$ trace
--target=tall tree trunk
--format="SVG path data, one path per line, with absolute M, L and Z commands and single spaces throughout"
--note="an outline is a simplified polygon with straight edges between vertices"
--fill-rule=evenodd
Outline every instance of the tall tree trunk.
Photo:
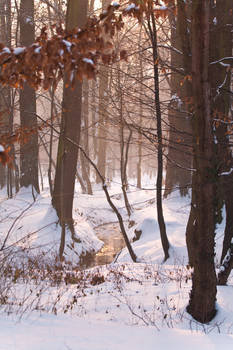
M 50 192 L 51 198 L 53 194 L 53 188 L 52 171 L 52 167 L 53 165 L 55 169 L 55 165 L 53 159 L 53 152 L 54 132 L 53 127 L 54 123 L 54 115 L 57 115 L 57 111 L 55 103 L 55 89 L 53 88 L 51 88 L 50 93 L 51 102 L 50 103 L 50 129 L 49 146 L 48 157 L 49 161 L 48 168 L 48 177 Z
M 214 204 L 215 186 L 214 182 L 215 174 L 213 144 L 212 122 L 211 118 L 210 101 L 209 62 L 209 22 L 210 18 L 209 11 L 210 2 L 207 0 L 196 0 L 192 5 L 192 73 L 193 95 L 194 110 L 193 127 L 194 166 L 195 170 L 193 177 L 192 188 L 192 205 L 195 215 L 195 245 L 193 265 L 192 288 L 189 303 L 187 310 L 197 321 L 204 323 L 208 322 L 215 316 L 216 310 L 215 306 L 216 294 L 216 276 L 214 262 L 215 209 Z
M 106 126 L 107 118 L 107 103 L 108 95 L 107 97 L 108 91 L 107 93 L 108 87 L 108 68 L 104 66 L 102 66 L 99 70 L 99 106 L 98 111 L 99 115 L 98 124 L 98 141 L 97 139 L 98 144 L 97 149 L 98 149 L 97 156 L 98 160 L 97 164 L 98 168 L 99 169 L 104 178 L 106 174 L 106 166 L 107 144 L 107 140 L 106 142 L 107 134 Z M 101 183 L 101 180 L 97 174 L 96 181 L 97 183 Z
M 23 88 L 20 92 L 20 117 L 21 127 L 26 130 L 29 129 L 33 129 L 33 132 L 27 142 L 21 142 L 20 147 L 20 183 L 21 187 L 25 187 L 32 186 L 39 194 L 38 167 L 38 134 L 37 129 L 36 106 L 36 97 L 35 92 L 26 82 Z M 21 0 L 20 7 L 20 41 L 22 46 L 30 46 L 35 40 L 34 6 L 34 0 Z
M 0 135 L 3 134 L 10 133 L 11 131 L 12 118 L 11 109 L 11 88 L 0 85 Z M 10 4 L 10 0 L 1 0 L 0 3 L 0 41 L 6 45 L 6 46 L 11 47 L 11 21 Z M 12 169 L 8 169 L 0 163 L 0 188 L 3 188 L 7 183 L 8 185 L 9 174 L 12 173 Z
M 143 77 L 143 62 L 141 48 L 142 28 L 141 26 L 139 34 L 139 41 L 138 45 L 139 57 L 138 56 L 139 62 L 139 66 L 140 72 L 139 70 L 140 78 L 140 99 L 139 104 L 140 102 L 139 111 L 139 126 L 142 127 L 143 107 L 143 103 L 142 105 L 143 99 L 143 83 L 142 85 Z M 138 132 L 138 153 L 137 172 L 137 187 L 141 189 L 142 187 L 142 133 Z
M 8 132 L 8 125 L 7 110 L 8 108 L 5 99 L 5 89 L 1 84 L 0 89 L 0 113 L 1 111 L 0 118 L 0 124 L 1 128 L 0 132 L 0 136 Z M 0 41 L 6 43 L 5 38 L 5 34 L 6 29 L 5 24 L 5 0 L 1 0 L 0 3 Z M 4 187 L 6 183 L 6 167 L 1 164 L 0 165 L 0 188 Z
M 118 63 L 117 68 L 117 92 L 119 104 L 118 111 L 119 109 L 119 128 L 120 150 L 120 167 L 121 185 L 124 199 L 125 207 L 127 211 L 128 217 L 130 218 L 132 211 L 132 209 L 129 202 L 127 194 L 128 185 L 127 176 L 127 170 L 128 154 L 132 133 L 131 129 L 127 142 L 125 142 L 125 133 L 124 106 L 124 95 L 123 88 L 121 84 L 121 68 L 120 63 Z
M 78 152 L 78 148 L 68 141 L 69 139 L 78 144 L 80 139 L 81 116 L 82 108 L 82 83 L 77 81 L 74 89 L 68 88 L 66 86 L 68 77 L 64 77 L 64 82 L 61 126 L 58 149 L 55 179 L 52 203 L 57 212 L 62 228 L 62 236 L 60 252 L 60 257 L 62 257 L 65 244 L 65 226 L 66 224 L 74 235 L 72 209 L 73 211 L 73 201 Z M 66 25 L 66 29 L 70 30 L 78 25 L 81 27 L 85 24 L 87 11 L 87 0 L 69 0 L 67 6 Z
M 92 109 L 91 113 L 91 117 L 92 129 L 91 127 L 92 133 L 93 151 L 93 158 L 96 159 L 97 159 L 98 155 L 98 149 L 97 130 L 97 120 L 96 101 L 96 81 L 93 79 L 91 83 L 91 109 Z
M 169 20 L 171 29 L 171 77 L 170 81 L 171 95 L 171 101 L 168 113 L 169 128 L 169 141 L 167 158 L 165 188 L 164 197 L 167 197 L 173 190 L 177 188 L 182 196 L 187 195 L 189 187 L 191 183 L 191 171 L 192 159 L 191 144 L 192 140 L 191 121 L 191 117 L 187 103 L 187 98 L 191 96 L 190 86 L 191 87 L 190 81 L 187 78 L 191 71 L 190 55 L 191 51 L 190 45 L 191 45 L 189 22 L 188 21 L 190 6 L 189 4 L 185 4 L 183 0 L 177 0 L 177 13 L 176 17 L 172 12 L 169 16 Z
M 89 156 L 89 83 L 86 79 L 83 84 L 83 97 L 84 103 L 82 116 L 83 120 L 83 127 L 84 129 L 82 135 L 82 144 L 84 149 L 87 154 L 88 158 Z M 90 195 L 94 194 L 92 193 L 92 187 L 90 179 L 90 167 L 89 163 L 85 157 L 81 154 L 80 153 L 80 158 L 82 174 L 82 178 L 85 184 L 86 190 L 85 194 L 86 193 Z
M 106 138 L 107 136 L 107 131 L 106 127 L 107 119 L 108 92 L 108 80 L 109 70 L 107 66 L 102 65 L 99 69 L 99 106 L 98 111 L 99 115 L 98 132 L 98 153 L 97 158 L 98 156 L 97 166 L 101 173 L 104 178 L 106 175 L 106 166 L 107 144 Z M 105 10 L 111 1 L 109 0 L 102 0 L 102 10 Z M 101 180 L 97 174 L 96 181 L 97 183 L 101 183 Z
M 161 240 L 164 253 L 164 262 L 169 258 L 169 243 L 166 232 L 166 227 L 163 214 L 162 199 L 162 191 L 163 169 L 163 156 L 162 121 L 160 105 L 159 73 L 158 66 L 158 56 L 157 35 L 157 31 L 154 13 L 152 9 L 152 3 L 149 3 L 148 20 L 148 27 L 150 35 L 150 39 L 152 44 L 153 58 L 154 82 L 154 98 L 156 115 L 157 133 L 157 170 L 156 193 L 157 215 L 160 231 Z
M 217 184 L 218 190 L 216 201 L 216 214 L 219 214 L 217 219 L 221 220 L 221 215 L 220 211 L 223 205 L 223 201 L 225 202 L 226 212 L 226 222 L 221 262 L 222 262 L 230 246 L 233 235 L 233 220 L 232 216 L 233 202 L 232 194 L 233 184 L 233 177 L 231 171 L 233 163 L 232 151 L 229 142 L 230 140 L 228 134 L 229 130 L 228 121 L 232 122 L 229 113 L 231 105 L 231 97 L 230 93 L 231 81 L 231 71 L 228 59 L 222 63 L 211 64 L 211 86 L 213 93 L 212 109 L 216 120 L 215 126 L 216 140 L 216 151 L 217 155 L 216 160 L 216 165 L 220 174 L 225 173 Z M 232 22 L 233 5 L 231 0 L 217 0 L 216 5 L 213 9 L 213 13 L 211 21 L 212 25 L 211 30 L 213 41 L 218 43 L 218 45 L 211 45 L 211 62 L 215 62 L 225 57 L 232 57 L 232 26 L 228 25 Z

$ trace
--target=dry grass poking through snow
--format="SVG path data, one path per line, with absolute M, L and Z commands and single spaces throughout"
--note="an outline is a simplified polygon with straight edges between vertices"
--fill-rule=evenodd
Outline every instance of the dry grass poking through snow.
M 185 310 L 188 298 L 192 271 L 184 266 L 168 266 L 149 264 L 113 264 L 82 271 L 76 267 L 59 263 L 54 266 L 41 266 L 38 261 L 28 261 L 23 265 L 14 267 L 10 264 L 5 263 L 0 283 L 0 295 L 1 309 L 9 314 L 17 313 L 20 318 L 35 310 L 41 313 L 45 312 L 57 315 L 61 313 L 76 315 L 85 319 L 111 321 L 123 323 L 130 325 L 141 325 L 152 326 L 161 331 L 163 327 L 201 330 L 207 333 L 213 330 L 221 332 L 223 320 L 204 326 L 192 320 Z

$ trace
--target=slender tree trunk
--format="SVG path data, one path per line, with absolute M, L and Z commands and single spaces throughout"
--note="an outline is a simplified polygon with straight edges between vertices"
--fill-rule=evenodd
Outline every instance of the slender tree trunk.
M 140 190 L 142 187 L 142 136 L 140 132 L 138 135 L 138 154 L 137 171 L 137 186 Z
M 8 124 L 7 111 L 8 107 L 6 103 L 5 94 L 5 89 L 1 84 L 0 89 L 0 109 L 1 113 L 0 118 L 0 126 L 1 124 L 0 137 L 2 133 L 3 135 L 8 132 Z M 5 29 L 6 31 L 5 24 L 5 0 L 1 0 L 0 3 L 0 38 L 1 42 L 5 42 Z M 4 166 L 0 163 L 0 188 L 3 188 L 6 184 L 6 167 Z
M 50 129 L 49 148 L 48 156 L 49 160 L 48 171 L 48 177 L 50 192 L 51 198 L 53 194 L 53 185 L 52 174 L 53 156 L 53 149 L 54 133 L 53 128 L 54 120 L 54 115 L 56 111 L 54 102 L 55 92 L 53 88 L 52 89 L 50 92 L 51 101 L 50 110 L 50 125 L 51 125 Z
M 83 84 L 84 103 L 82 117 L 83 115 L 83 124 L 84 130 L 82 134 L 82 141 L 83 147 L 88 156 L 89 156 L 89 84 L 87 80 L 85 80 Z M 85 157 L 84 158 L 82 154 L 81 153 L 80 158 L 82 173 L 82 178 L 85 183 L 86 191 L 89 195 L 93 195 L 92 188 L 92 187 L 90 179 L 90 167 L 89 163 Z
M 223 261 L 222 262 L 218 276 L 218 285 L 226 285 L 228 278 L 232 270 L 233 266 L 233 241 L 231 242 L 230 242 L 228 250 L 224 257 Z
M 73 146 L 73 144 L 67 140 L 67 138 L 79 145 L 80 136 L 82 101 L 82 82 L 77 82 L 74 89 L 66 88 L 67 77 L 64 78 L 63 105 L 60 136 L 59 141 L 57 159 L 55 179 L 52 203 L 57 212 L 62 228 L 62 237 L 60 251 L 60 258 L 62 257 L 65 244 L 65 239 L 64 232 L 66 224 L 71 231 L 72 235 L 74 235 L 73 219 L 72 212 L 76 170 L 78 153 L 78 148 Z M 67 6 L 66 29 L 70 30 L 78 25 L 81 27 L 85 24 L 87 11 L 87 0 L 69 0 Z
M 84 182 L 82 177 L 79 172 L 77 168 L 77 170 L 76 175 L 81 187 L 83 195 L 84 194 L 88 193 L 87 192 L 87 190 Z M 80 153 L 80 158 L 82 157 Z
M 150 39 L 152 44 L 153 56 L 154 82 L 154 97 L 156 114 L 157 132 L 157 172 L 156 191 L 157 213 L 158 220 L 160 231 L 161 240 L 164 253 L 164 262 L 169 258 L 169 243 L 166 232 L 166 228 L 163 214 L 162 199 L 162 191 L 163 169 L 163 161 L 162 126 L 162 122 L 160 105 L 159 86 L 158 56 L 157 37 L 157 31 L 154 14 L 151 7 L 149 10 L 148 22 L 148 26 L 150 35 Z
M 82 173 L 82 177 L 83 185 L 85 182 L 85 185 L 83 189 L 85 188 L 84 192 L 82 193 L 86 193 L 90 195 L 93 195 L 92 187 L 90 179 L 90 173 L 88 173 L 87 162 L 87 161 L 83 156 L 81 153 L 80 155 L 81 169 Z M 88 151 L 87 154 L 89 153 Z
M 38 134 L 37 129 L 36 106 L 36 97 L 35 92 L 26 82 L 23 88 L 20 92 L 20 117 L 21 127 L 26 130 L 29 128 L 34 130 L 32 134 L 27 142 L 21 142 L 20 147 L 20 183 L 21 187 L 25 187 L 32 186 L 39 194 L 38 167 Z M 35 40 L 34 6 L 34 0 L 21 0 L 20 7 L 20 41 L 22 46 L 30 46 Z
M 193 264 L 192 288 L 189 303 L 187 310 L 197 321 L 204 323 L 209 322 L 216 314 L 215 302 L 216 298 L 216 276 L 214 262 L 215 211 L 214 204 L 215 186 L 214 182 L 215 170 L 213 163 L 214 158 L 212 125 L 210 105 L 209 61 L 209 22 L 210 18 L 209 11 L 210 2 L 207 0 L 196 0 L 192 5 L 192 74 L 193 94 L 194 112 L 193 123 L 194 145 L 194 164 L 195 172 L 193 176 L 192 191 L 192 205 L 195 215 L 195 246 Z
M 120 136 L 121 140 L 120 147 L 121 147 L 120 154 L 120 164 L 121 180 L 122 190 L 124 199 L 125 207 L 127 211 L 128 217 L 130 217 L 132 212 L 132 209 L 129 202 L 127 194 L 127 189 L 128 185 L 127 180 L 127 171 L 128 155 L 130 140 L 132 136 L 132 131 L 130 131 L 127 144 L 125 146 L 124 135 L 124 127 L 120 125 Z
M 100 170 L 101 174 L 105 177 L 106 173 L 106 165 L 107 145 L 107 140 L 106 142 L 107 134 L 106 124 L 107 120 L 107 103 L 108 95 L 107 97 L 108 91 L 107 93 L 108 85 L 108 68 L 102 66 L 99 71 L 99 111 L 98 134 L 98 149 L 97 156 L 98 160 L 97 165 Z M 97 183 L 101 183 L 101 181 L 97 175 L 96 181 Z
M 19 185 L 18 166 L 16 163 L 15 152 L 15 148 L 14 144 L 11 144 L 10 155 L 14 165 L 14 167 L 8 167 L 7 170 L 7 187 L 8 197 L 11 198 L 13 197 L 13 186 L 15 186 L 15 190 L 17 194 L 19 189 Z M 6 18 L 5 22 L 6 32 L 6 38 L 7 46 L 11 48 L 12 34 L 12 21 L 11 0 L 5 0 L 5 12 Z M 14 110 L 15 92 L 12 88 L 7 88 L 8 113 L 9 133 L 13 133 Z
M 230 248 L 233 237 L 233 231 L 232 233 L 233 227 L 233 214 L 232 216 L 233 210 L 233 202 L 232 198 L 233 186 L 233 176 L 227 178 L 227 183 L 222 186 L 226 186 L 225 199 L 224 197 L 225 202 L 226 216 L 226 223 L 224 233 L 224 237 L 222 250 L 221 259 L 220 258 L 221 263 L 222 263 L 226 255 L 229 248 Z
M 101 180 L 103 190 L 105 194 L 107 200 L 110 206 L 116 215 L 118 219 L 119 225 L 127 248 L 129 252 L 131 258 L 133 262 L 137 262 L 137 257 L 132 247 L 127 235 L 125 228 L 123 219 L 119 211 L 115 205 L 114 204 L 109 194 L 106 183 L 105 179 L 100 172 L 98 168 L 95 164 L 87 155 L 84 150 L 80 147 L 79 147 L 81 151 L 84 156 L 90 163 L 97 173 L 98 175 Z
M 108 97 L 108 82 L 109 70 L 107 66 L 102 65 L 99 69 L 99 106 L 98 111 L 99 115 L 98 132 L 98 153 L 97 158 L 98 156 L 97 166 L 104 178 L 106 175 L 106 167 L 107 145 L 107 140 L 106 142 L 107 134 L 107 119 Z M 102 10 L 105 10 L 111 1 L 109 0 L 102 0 Z M 97 175 L 96 180 L 97 183 L 101 183 L 101 180 Z
M 11 112 L 12 111 L 11 100 L 11 88 L 0 85 L 0 124 L 1 126 L 0 135 L 3 134 L 10 133 L 12 130 L 12 120 L 13 116 Z M 11 5 L 10 0 L 0 0 L 0 41 L 6 45 L 6 46 L 11 47 Z M 0 189 L 7 185 L 8 193 L 8 197 L 12 197 L 11 193 L 12 185 L 12 169 L 6 167 L 0 164 Z M 13 152 L 11 150 L 11 156 L 14 156 Z
M 127 144 L 125 141 L 125 128 L 124 124 L 125 124 L 123 112 L 124 101 L 123 92 L 121 84 L 120 64 L 118 64 L 117 79 L 117 89 L 119 104 L 119 127 L 120 149 L 120 167 L 121 183 L 124 200 L 128 216 L 129 217 L 131 216 L 132 210 L 128 199 L 127 192 L 128 183 L 127 182 L 127 168 L 128 154 L 131 136 L 132 136 L 132 132 L 130 130 L 130 132 Z
M 96 81 L 94 80 L 92 80 L 91 85 L 91 99 L 92 107 L 91 115 L 92 129 L 92 133 L 93 151 L 93 155 L 94 159 L 97 159 L 98 155 L 98 149 L 97 130 L 97 120 L 96 101 Z
M 140 80 L 140 99 L 139 104 L 140 102 L 139 111 L 140 116 L 139 119 L 139 126 L 142 127 L 143 106 L 142 104 L 143 98 L 143 87 L 142 83 L 143 79 L 143 66 L 142 53 L 140 49 L 141 48 L 140 46 L 141 38 L 142 28 L 140 28 L 139 40 L 138 51 L 139 49 L 139 54 Z M 138 153 L 137 172 L 137 187 L 140 188 L 142 187 L 142 133 L 139 132 L 138 137 Z

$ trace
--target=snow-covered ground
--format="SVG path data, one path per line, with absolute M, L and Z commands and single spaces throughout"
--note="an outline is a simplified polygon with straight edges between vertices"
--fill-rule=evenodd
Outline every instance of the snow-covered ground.
M 140 191 L 132 187 L 128 198 L 134 209 L 131 220 L 135 221 L 135 225 L 127 231 L 129 236 L 133 240 L 135 228 L 142 231 L 140 239 L 132 244 L 140 263 L 133 264 L 125 248 L 114 263 L 81 271 L 77 268 L 71 269 L 70 262 L 78 262 L 80 254 L 99 250 L 103 244 L 95 235 L 95 227 L 107 223 L 117 221 L 115 215 L 110 209 L 100 188 L 96 187 L 93 196 L 84 195 L 77 192 L 74 204 L 74 214 L 76 234 L 80 241 L 73 246 L 71 237 L 67 237 L 65 255 L 68 264 L 52 269 L 45 276 L 40 270 L 40 262 L 30 270 L 31 276 L 21 274 L 22 269 L 11 272 L 1 280 L 0 293 L 2 306 L 0 310 L 0 350 L 66 350 L 113 350 L 118 349 L 125 350 L 130 348 L 150 350 L 171 348 L 175 350 L 186 347 L 190 349 L 233 349 L 233 305 L 232 301 L 233 285 L 231 277 L 227 287 L 218 287 L 217 304 L 217 316 L 209 325 L 202 325 L 192 319 L 185 309 L 187 304 L 191 285 L 191 271 L 187 267 L 187 251 L 185 245 L 185 228 L 188 216 L 190 198 L 180 198 L 176 192 L 164 201 L 164 214 L 169 240 L 171 244 L 170 254 L 171 258 L 163 265 L 163 255 L 156 218 L 155 194 L 153 190 Z M 49 259 L 55 258 L 59 248 L 60 230 L 55 212 L 51 207 L 48 191 L 41 192 L 34 203 L 31 191 L 24 189 L 13 199 L 6 201 L 4 191 L 0 193 L 1 210 L 0 215 L 0 246 L 4 248 L 1 254 L 2 270 L 6 274 L 4 258 L 12 248 L 17 260 L 23 257 Z M 123 198 L 118 185 L 112 185 L 110 192 L 115 203 L 126 221 L 127 219 Z M 224 222 L 218 229 L 216 244 L 216 263 L 220 256 Z M 8 292 L 8 298 L 3 297 Z

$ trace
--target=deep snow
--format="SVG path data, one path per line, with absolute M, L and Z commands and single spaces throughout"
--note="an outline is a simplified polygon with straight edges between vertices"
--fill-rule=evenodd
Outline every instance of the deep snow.
M 26 284 L 19 280 L 10 288 L 9 299 L 14 305 L 2 305 L 0 317 L 0 350 L 61 350 L 65 349 L 80 350 L 89 350 L 142 349 L 178 349 L 186 347 L 190 349 L 233 349 L 233 331 L 232 276 L 227 287 L 218 287 L 217 305 L 218 311 L 216 318 L 208 325 L 202 325 L 193 320 L 185 311 L 191 285 L 191 270 L 186 268 L 187 260 L 187 251 L 185 245 L 185 230 L 189 209 L 189 198 L 180 198 L 177 192 L 164 201 L 164 212 L 169 240 L 171 244 L 171 257 L 165 264 L 161 264 L 163 256 L 156 219 L 156 212 L 154 200 L 155 192 L 151 190 L 139 191 L 132 187 L 128 197 L 135 210 L 131 219 L 135 221 L 135 226 L 128 230 L 129 237 L 133 240 L 135 228 L 142 231 L 140 239 L 132 244 L 140 262 L 133 265 L 125 248 L 117 258 L 117 262 L 106 266 L 92 268 L 82 274 L 82 278 L 77 277 L 73 284 L 60 283 L 52 286 L 46 281 L 35 282 L 28 280 Z M 4 192 L 0 194 L 1 207 L 0 218 L 0 241 L 1 247 L 7 234 L 8 236 L 3 253 L 6 254 L 11 246 L 23 253 L 37 255 L 46 250 L 46 257 L 54 258 L 59 248 L 60 230 L 55 212 L 51 207 L 48 191 L 41 193 L 34 203 L 30 190 L 23 189 L 14 199 L 6 200 Z M 72 247 L 72 239 L 67 236 L 66 257 L 68 261 L 78 261 L 78 256 L 87 251 L 99 250 L 103 245 L 95 235 L 94 228 L 99 225 L 116 221 L 115 215 L 110 209 L 100 188 L 96 187 L 93 196 L 80 194 L 78 189 L 75 197 L 74 210 L 76 233 L 81 242 Z M 118 185 L 112 185 L 110 191 L 115 203 L 126 220 L 123 198 Z M 224 223 L 218 229 L 216 244 L 216 264 L 220 255 Z M 91 282 L 97 278 L 100 284 Z M 24 306 L 19 306 L 20 300 Z

